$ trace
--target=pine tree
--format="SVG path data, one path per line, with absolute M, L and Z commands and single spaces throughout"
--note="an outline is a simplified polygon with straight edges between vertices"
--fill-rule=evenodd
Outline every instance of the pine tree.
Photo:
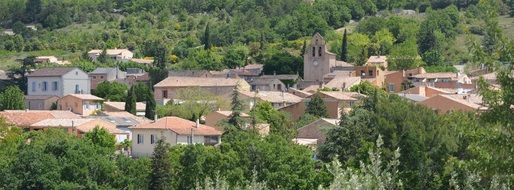
M 145 113 L 145 117 L 149 119 L 154 119 L 155 115 L 156 104 L 153 93 L 150 89 L 148 92 L 148 93 L 146 101 Z
M 341 61 L 343 61 L 347 62 L 348 60 L 348 48 L 347 35 L 347 31 L 345 28 L 342 40 L 341 56 L 340 54 Z
M 1 110 L 21 110 L 25 108 L 24 97 L 25 97 L 23 92 L 19 87 L 15 86 L 8 86 L 0 95 L 0 104 Z
M 165 142 L 165 138 L 162 137 L 157 141 L 152 158 L 152 171 L 150 175 L 149 190 L 160 190 L 171 189 L 172 181 L 171 169 L 169 153 L 170 145 Z
M 306 110 L 309 114 L 320 117 L 328 117 L 327 108 L 323 100 L 319 94 L 314 94 L 311 98 L 311 99 L 307 106 L 307 110 Z
M 236 85 L 232 95 L 232 113 L 230 117 L 228 122 L 233 125 L 240 128 L 242 127 L 242 120 L 241 115 L 243 107 L 243 105 L 239 97 L 239 92 L 238 85 Z
M 360 54 L 359 58 L 358 62 L 357 60 L 358 65 L 364 65 L 366 62 L 368 58 L 368 51 L 367 47 L 363 47 Z
M 211 48 L 210 35 L 209 23 L 207 23 L 204 33 L 204 49 L 207 50 Z
M 125 111 L 126 111 L 135 115 L 137 111 L 136 110 L 136 102 L 137 98 L 134 90 L 132 86 L 129 90 L 126 100 L 125 105 Z

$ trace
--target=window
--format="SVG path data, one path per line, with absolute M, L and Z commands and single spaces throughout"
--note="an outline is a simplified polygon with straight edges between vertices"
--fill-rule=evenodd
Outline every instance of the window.
M 312 47 L 312 56 L 315 57 L 315 53 L 316 51 L 315 47 Z
M 96 79 L 96 76 L 92 76 L 93 79 Z
M 45 80 L 42 84 L 42 89 L 43 91 L 47 91 L 47 87 L 48 85 L 46 81 Z
M 373 71 L 371 70 L 367 71 L 369 72 L 369 76 L 373 76 Z
M 187 136 L 187 142 L 188 144 L 192 144 L 193 143 L 193 139 L 192 136 Z
M 168 98 L 168 91 L 167 90 L 163 90 L 162 93 L 162 97 L 164 98 Z
M 157 140 L 155 135 L 152 134 L 151 137 L 151 144 L 155 144 Z
M 395 90 L 395 85 L 393 84 L 388 84 L 388 91 L 390 92 L 394 92 Z
M 138 134 L 137 137 L 137 144 L 144 144 L 144 136 L 142 134 Z
M 101 76 L 100 75 L 100 79 L 103 79 L 105 77 Z
M 79 93 L 80 91 L 78 83 L 76 86 L 75 84 L 75 93 Z
M 53 91 L 57 91 L 58 89 L 58 82 L 56 81 L 54 81 L 52 85 Z
M 32 82 L 32 91 L 35 92 L 36 90 L 36 82 Z
M 319 47 L 318 55 L 321 56 L 322 56 L 322 47 Z
M 361 76 L 365 76 L 366 74 L 364 70 L 361 70 Z

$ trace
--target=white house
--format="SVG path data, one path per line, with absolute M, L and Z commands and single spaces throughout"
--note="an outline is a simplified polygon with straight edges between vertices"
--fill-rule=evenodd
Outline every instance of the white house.
M 90 94 L 90 82 L 88 74 L 77 68 L 42 68 L 44 69 L 39 69 L 31 73 L 27 76 L 28 84 L 27 95 L 32 96 L 55 96 L 62 97 L 68 94 Z
M 123 61 L 123 62 L 131 60 L 133 57 L 133 53 L 127 49 L 107 49 L 106 52 L 107 57 L 113 60 L 118 61 Z M 102 54 L 103 50 L 97 49 L 95 49 L 88 52 L 88 55 L 91 60 L 96 61 L 98 57 Z
M 137 157 L 146 156 L 150 156 L 153 152 L 158 139 L 165 138 L 165 141 L 172 146 L 179 144 L 193 144 L 216 145 L 221 142 L 221 132 L 214 128 L 206 125 L 201 124 L 197 121 L 196 123 L 188 120 L 176 117 L 164 117 L 153 122 L 144 124 L 140 124 L 129 128 L 132 132 L 132 156 Z

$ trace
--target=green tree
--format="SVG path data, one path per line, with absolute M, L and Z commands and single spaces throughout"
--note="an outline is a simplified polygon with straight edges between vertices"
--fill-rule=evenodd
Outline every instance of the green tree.
M 126 111 L 135 115 L 137 111 L 136 109 L 137 97 L 135 93 L 134 87 L 131 87 L 128 92 L 128 94 L 125 103 L 125 111 Z
M 29 22 L 36 22 L 39 14 L 41 13 L 42 8 L 42 4 L 41 0 L 28 0 L 26 3 L 26 10 L 27 20 L 29 20 Z
M 84 137 L 86 141 L 88 141 L 96 145 L 101 147 L 106 148 L 111 151 L 114 151 L 116 142 L 115 136 L 111 134 L 105 129 L 99 126 L 95 126 L 91 131 L 86 133 Z
M 343 61 L 347 62 L 348 60 L 348 42 L 347 31 L 345 28 L 342 40 L 341 52 L 340 59 Z
M 18 67 L 11 69 L 11 71 L 8 75 L 11 80 L 24 92 L 27 92 L 27 83 L 28 85 L 27 75 L 35 69 L 36 69 L 35 56 L 30 56 L 23 59 L 20 67 L 18 69 Z
M 22 110 L 25 108 L 24 95 L 23 91 L 22 91 L 16 86 L 8 86 L 0 95 L 0 106 L 1 110 Z
M 145 117 L 149 119 L 153 119 L 155 118 L 156 110 L 156 103 L 154 97 L 154 95 L 152 91 L 149 91 L 149 93 L 147 95 L 145 111 Z
M 101 82 L 93 92 L 92 94 L 96 96 L 100 97 L 109 101 L 122 101 L 126 99 L 128 87 L 124 84 L 123 83 L 104 81 L 105 82 Z
M 165 138 L 161 137 L 157 142 L 152 157 L 151 172 L 149 178 L 149 189 L 154 190 L 163 190 L 170 189 L 172 182 L 172 178 L 171 174 L 172 174 L 169 151 L 170 147 L 168 143 L 165 142 Z
M 206 50 L 210 49 L 212 45 L 211 44 L 211 37 L 209 23 L 207 23 L 205 28 L 204 33 L 203 39 L 204 49 Z
M 319 94 L 320 93 L 317 93 L 313 95 L 307 105 L 306 112 L 307 113 L 315 116 L 322 117 L 328 117 L 327 108 L 325 103 Z
M 229 68 L 233 69 L 234 68 L 241 67 L 245 66 L 247 58 L 249 51 L 247 47 L 242 45 L 236 45 L 228 48 L 227 49 L 223 59 L 224 64 Z
M 101 53 L 97 58 L 96 61 L 100 62 L 101 63 L 107 63 L 109 58 L 107 56 L 107 52 L 106 48 L 104 48 Z
M 250 112 L 250 115 L 255 118 L 256 122 L 254 123 L 258 123 L 262 122 L 270 124 L 270 133 L 283 137 L 287 139 L 291 138 L 293 133 L 292 132 L 293 124 L 290 118 L 286 113 L 279 111 L 274 108 L 270 102 L 264 101 L 260 101 L 262 102 L 257 102 Z
M 232 95 L 232 100 L 231 107 L 232 113 L 229 118 L 228 123 L 241 129 L 244 127 L 243 124 L 243 120 L 241 116 L 243 108 L 243 104 L 239 96 L 239 83 L 234 89 Z

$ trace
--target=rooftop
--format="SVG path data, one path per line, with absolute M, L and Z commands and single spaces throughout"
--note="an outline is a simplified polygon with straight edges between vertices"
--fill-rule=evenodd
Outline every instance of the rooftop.
M 255 97 L 260 99 L 264 101 L 267 101 L 273 103 L 285 103 L 283 102 L 294 103 L 300 102 L 304 99 L 300 97 L 287 92 L 271 91 L 258 91 L 252 92 L 244 91 L 240 91 L 240 93 L 248 97 Z
M 329 96 L 338 100 L 356 100 L 359 98 L 364 97 L 366 96 L 356 92 L 331 91 L 319 91 L 319 93 Z
M 281 80 L 297 80 L 299 78 L 298 74 L 281 74 L 277 75 L 262 75 L 261 78 L 275 78 Z
M 121 111 L 125 110 L 125 102 L 106 102 L 102 103 L 106 106 L 109 106 Z M 136 102 L 136 110 L 139 111 L 145 111 L 146 107 L 146 104 L 142 102 Z
M 219 113 L 220 114 L 228 117 L 229 116 L 232 114 L 232 111 L 215 111 L 215 113 Z M 241 113 L 241 116 L 244 117 L 249 117 L 249 115 L 245 113 Z
M 26 127 L 43 120 L 48 119 L 61 119 L 80 118 L 80 116 L 75 114 L 70 111 L 52 110 L 54 111 L 42 110 L 7 110 L 0 112 L 0 116 L 4 117 L 7 122 L 14 124 L 21 127 Z
M 43 68 L 36 70 L 29 74 L 28 76 L 31 77 L 44 77 L 57 76 L 61 76 L 70 72 L 75 69 L 79 69 L 77 68 Z
M 107 49 L 106 52 L 107 55 L 119 55 L 126 52 L 131 52 L 127 49 Z M 90 51 L 89 50 L 88 54 L 100 54 L 104 51 L 99 49 L 94 49 Z
M 457 74 L 456 73 L 448 72 L 441 72 L 439 73 L 423 73 L 412 76 L 414 78 L 425 78 L 429 79 L 444 78 L 453 78 L 451 79 L 457 78 Z
M 95 100 L 100 101 L 105 100 L 101 98 L 90 94 L 69 94 L 65 96 L 70 96 L 83 100 Z
M 243 81 L 242 79 L 222 78 L 207 78 L 209 79 L 198 77 L 177 77 L 171 76 L 156 84 L 154 87 L 181 87 L 202 86 L 236 86 L 239 82 Z
M 355 84 L 357 84 L 361 82 L 361 77 L 348 77 L 336 76 L 336 77 L 328 82 L 325 86 L 326 87 L 333 88 L 337 88 L 339 89 L 344 88 L 348 88 Z
M 88 74 L 107 74 L 116 70 L 118 68 L 98 68 L 93 71 Z
M 191 135 L 192 132 L 194 135 L 213 136 L 217 136 L 222 134 L 221 132 L 212 127 L 206 125 L 200 124 L 197 127 L 195 122 L 180 118 L 176 117 L 165 117 L 157 120 L 157 121 L 145 124 L 140 124 L 133 127 L 128 127 L 133 130 L 138 129 L 165 129 L 170 130 L 180 135 Z

